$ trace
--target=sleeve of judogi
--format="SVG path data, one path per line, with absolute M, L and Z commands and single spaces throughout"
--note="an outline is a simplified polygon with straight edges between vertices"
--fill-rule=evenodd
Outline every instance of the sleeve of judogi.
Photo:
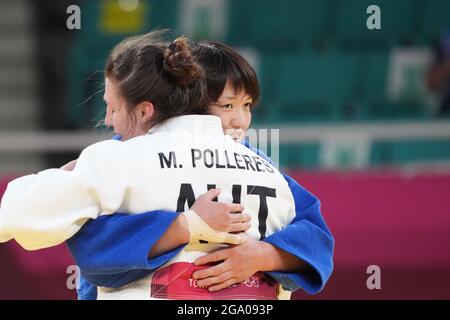
M 285 174 L 284 176 L 294 197 L 296 216 L 286 228 L 271 235 L 263 240 L 297 257 L 310 265 L 312 270 L 311 272 L 301 272 L 297 273 L 283 272 L 270 272 L 268 273 L 284 286 L 287 290 L 294 291 L 302 287 L 307 293 L 314 294 L 320 292 L 328 280 L 333 270 L 333 261 L 334 239 L 323 218 L 320 209 L 320 200 L 302 187 L 294 180 Z M 244 142 L 244 145 L 274 166 L 276 165 L 264 152 L 251 146 L 248 142 Z
M 121 154 L 122 142 L 109 140 L 92 145 L 82 151 L 74 171 L 67 171 L 59 169 L 50 169 L 16 179 L 9 183 L 1 202 L 0 213 L 0 241 L 7 241 L 14 238 L 24 249 L 33 250 L 58 245 L 73 236 L 88 219 L 97 218 L 100 213 L 107 214 L 117 211 L 126 195 L 126 175 L 125 168 L 121 168 L 120 158 L 111 155 Z
M 266 161 L 271 165 L 275 167 L 278 167 L 276 163 L 270 158 L 262 151 L 250 145 L 248 141 L 246 140 L 244 140 L 242 144 L 249 149 L 258 155 L 264 160 Z
M 311 270 L 307 272 L 292 273 L 290 272 L 267 272 L 284 286 L 287 290 L 294 291 L 300 288 L 311 294 L 316 294 L 322 289 L 331 275 L 333 268 L 334 239 L 323 218 L 320 209 L 320 202 L 317 198 L 302 187 L 294 180 L 285 174 L 284 177 L 288 183 L 294 198 L 296 211 L 296 215 L 292 222 L 284 229 L 274 233 L 262 240 L 271 244 L 297 257 L 311 266 Z
M 166 231 L 178 215 L 178 212 L 158 211 L 159 210 L 138 214 L 126 214 L 118 213 L 107 216 L 102 216 L 85 224 L 81 230 L 70 239 L 66 243 L 80 270 L 83 277 L 93 285 L 114 288 L 120 287 L 134 281 L 150 273 L 170 260 L 182 249 L 184 245 L 149 260 L 148 255 L 154 244 Z
M 76 288 L 77 292 L 78 300 L 97 300 L 97 287 L 94 285 L 90 283 L 81 275 L 80 274 L 77 280 L 77 284 Z

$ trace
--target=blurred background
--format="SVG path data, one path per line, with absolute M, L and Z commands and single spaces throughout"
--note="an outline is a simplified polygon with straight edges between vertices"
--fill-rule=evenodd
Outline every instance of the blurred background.
M 279 149 L 269 147 L 267 152 L 279 161 L 280 167 L 321 199 L 324 217 L 335 237 L 335 270 L 325 289 L 317 295 L 310 296 L 301 291 L 294 293 L 292 299 L 450 299 L 450 0 L 172 0 L 0 0 L 0 197 L 11 178 L 51 167 L 58 167 L 75 158 L 85 146 L 110 136 L 105 129 L 95 126 L 104 116 L 102 69 L 110 49 L 126 36 L 146 32 L 157 27 L 172 28 L 176 35 L 185 35 L 196 40 L 209 39 L 223 41 L 239 50 L 257 70 L 262 89 L 262 98 L 254 113 L 253 128 L 279 129 Z M 67 288 L 68 266 L 74 263 L 64 246 L 29 253 L 11 242 L 0 245 L 0 299 L 75 299 L 76 292 Z M 366 283 L 369 276 L 367 267 L 378 265 L 381 271 L 381 289 L 369 290 Z M 374 4 L 380 8 L 381 30 L 369 30 L 365 24 L 372 14 L 365 11 Z M 80 6 L 81 29 L 69 30 L 66 23 L 73 11 L 66 12 L 70 5 Z

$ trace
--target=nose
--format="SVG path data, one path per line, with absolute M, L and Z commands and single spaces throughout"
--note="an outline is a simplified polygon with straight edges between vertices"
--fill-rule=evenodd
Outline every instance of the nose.
M 105 126 L 109 128 L 110 127 L 112 126 L 112 114 L 109 108 L 107 106 L 106 111 L 105 118 L 104 120 Z
M 234 109 L 233 112 L 232 118 L 230 123 L 233 128 L 236 129 L 244 129 L 245 123 L 245 118 L 243 108 L 239 107 L 238 107 Z

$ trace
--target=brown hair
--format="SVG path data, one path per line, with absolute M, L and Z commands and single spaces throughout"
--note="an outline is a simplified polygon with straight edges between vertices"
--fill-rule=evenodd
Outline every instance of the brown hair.
M 216 102 L 222 93 L 228 80 L 233 84 L 235 90 L 239 92 L 243 90 L 253 98 L 252 107 L 256 104 L 260 97 L 260 88 L 256 73 L 252 66 L 248 63 L 246 59 L 232 48 L 220 42 L 208 41 L 201 41 L 195 46 L 194 53 L 195 57 L 204 69 L 206 74 L 207 88 L 208 95 L 210 102 Z
M 192 114 L 208 114 L 208 103 L 206 89 L 206 81 L 204 75 L 203 68 L 197 63 L 190 50 L 191 46 L 187 38 L 176 38 L 170 45 L 162 38 L 167 34 L 167 30 L 158 30 L 143 35 L 127 38 L 115 47 L 107 60 L 105 67 L 105 76 L 116 85 L 121 95 L 127 103 L 127 107 L 130 114 L 139 103 L 146 101 L 153 102 L 155 113 L 149 126 L 162 122 L 176 116 Z

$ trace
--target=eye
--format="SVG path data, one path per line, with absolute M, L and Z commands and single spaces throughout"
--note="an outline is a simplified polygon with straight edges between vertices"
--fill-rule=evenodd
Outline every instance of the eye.
M 226 110 L 229 110 L 233 108 L 232 104 L 225 104 L 227 105 L 222 105 L 222 108 Z
M 251 108 L 252 104 L 252 102 L 249 102 L 244 105 L 246 108 Z

